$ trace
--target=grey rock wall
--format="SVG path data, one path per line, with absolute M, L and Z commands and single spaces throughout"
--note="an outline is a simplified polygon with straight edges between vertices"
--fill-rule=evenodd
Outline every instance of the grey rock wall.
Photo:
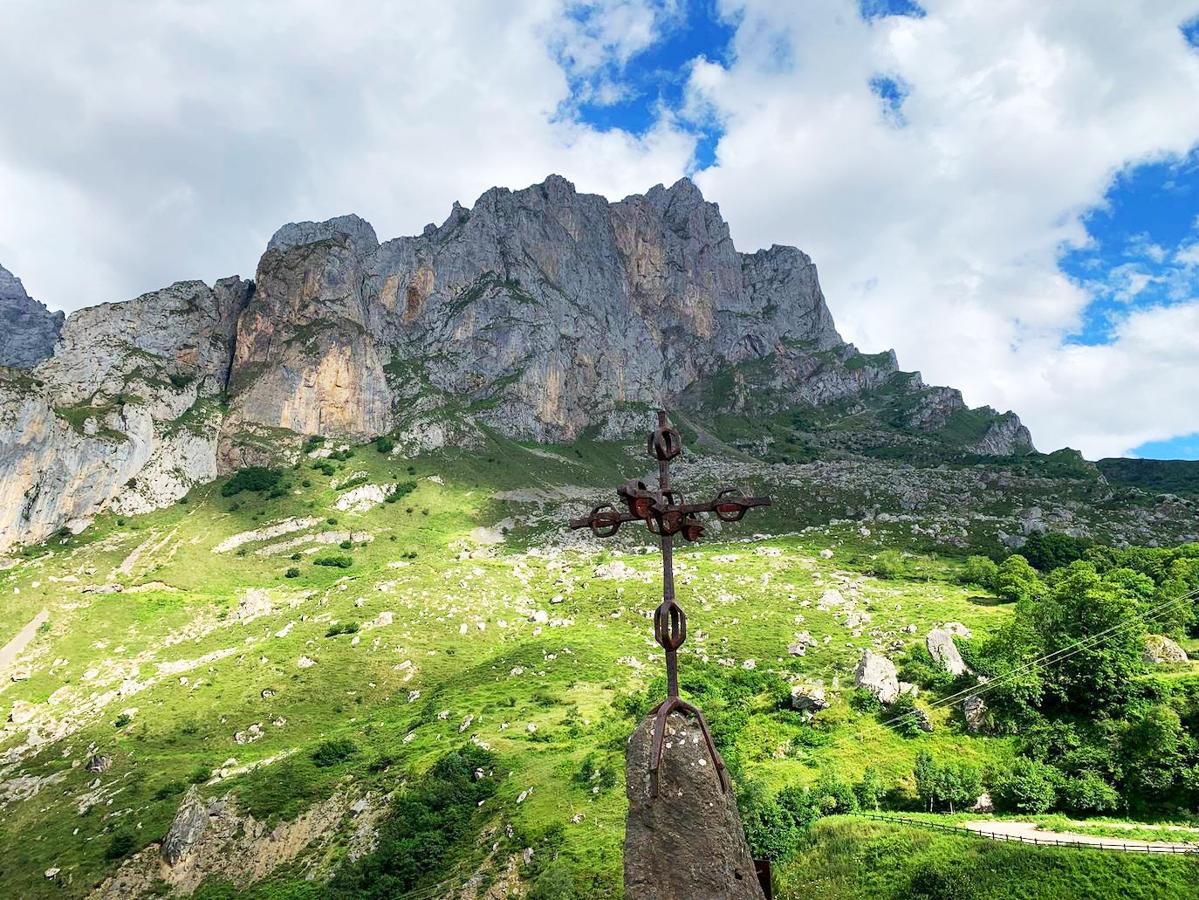
M 29 369 L 51 354 L 64 322 L 64 313 L 51 312 L 42 304 L 29 297 L 20 279 L 0 265 L 0 366 Z

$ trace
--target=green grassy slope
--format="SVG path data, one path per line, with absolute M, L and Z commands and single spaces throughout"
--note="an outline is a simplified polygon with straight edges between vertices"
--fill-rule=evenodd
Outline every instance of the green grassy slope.
M 483 451 L 398 460 L 367 446 L 329 464 L 307 458 L 283 475 L 282 489 L 223 496 L 221 482 L 194 490 L 185 503 L 137 518 L 102 517 L 83 534 L 27 549 L 0 577 L 3 642 L 45 607 L 50 619 L 23 656 L 21 677 L 0 685 L 0 707 L 34 709 L 29 723 L 7 725 L 0 740 L 0 834 L 6 890 L 17 896 L 81 896 L 165 833 L 190 783 L 206 798 L 230 796 L 238 810 L 272 827 L 297 820 L 328 797 L 363 798 L 382 816 L 386 797 L 409 790 L 436 761 L 470 741 L 495 755 L 495 796 L 478 809 L 474 838 L 449 848 L 439 875 L 419 882 L 424 888 L 539 883 L 553 857 L 582 896 L 619 897 L 624 810 L 623 747 L 628 733 L 661 691 L 661 658 L 647 618 L 659 599 L 659 558 L 630 530 L 608 548 L 559 527 L 618 482 L 647 468 L 632 446 L 584 441 L 569 447 L 523 447 L 497 438 Z M 906 739 L 849 703 L 853 663 L 874 640 L 917 644 L 931 626 L 954 620 L 984 632 L 1010 615 L 1010 608 L 953 582 L 959 561 L 931 555 L 908 556 L 903 577 L 884 580 L 862 574 L 883 548 L 920 546 L 906 521 L 862 532 L 856 522 L 811 527 L 795 513 L 820 486 L 767 484 L 781 503 L 676 554 L 680 598 L 690 617 L 691 637 L 682 655 L 683 687 L 705 706 L 734 774 L 776 788 L 835 772 L 852 780 L 871 764 L 902 794 L 918 749 L 994 765 L 1011 755 L 1010 739 L 969 736 L 954 713 L 936 711 L 934 733 Z M 347 812 L 315 848 L 256 875 L 258 896 L 307 896 L 356 844 Z M 824 678 L 835 703 L 814 725 L 785 707 L 788 675 Z M 403 497 L 358 511 L 339 508 L 352 485 L 406 485 Z M 214 897 L 250 881 L 244 866 L 216 861 L 203 891 Z M 695 485 L 713 486 L 725 463 L 697 452 L 683 470 Z M 836 590 L 869 620 L 847 626 L 844 607 L 820 608 L 828 590 Z M 788 655 L 787 646 L 803 630 L 817 642 L 802 658 Z M 112 768 L 97 775 L 82 766 L 94 751 L 112 756 Z M 253 532 L 296 520 L 312 523 L 268 539 Z M 315 564 L 329 555 L 349 557 L 347 568 Z M 347 750 L 332 760 L 317 751 L 330 742 Z
M 891 900 L 1098 900 L 1117 897 L 1139 900 L 1199 898 L 1199 859 L 1183 857 L 1153 857 L 1095 850 L 1036 848 L 848 817 L 832 817 L 819 821 L 807 835 L 797 853 L 776 871 L 780 899 L 820 896 L 824 900 Z

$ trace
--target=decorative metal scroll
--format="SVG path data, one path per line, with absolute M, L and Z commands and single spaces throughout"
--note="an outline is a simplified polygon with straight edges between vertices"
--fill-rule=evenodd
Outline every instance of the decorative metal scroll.
M 693 715 L 699 725 L 723 792 L 730 788 L 727 772 L 713 741 L 702 711 L 679 697 L 677 652 L 687 638 L 687 617 L 675 598 L 672 552 L 674 535 L 680 535 L 688 542 L 696 541 L 704 535 L 704 526 L 698 515 L 712 513 L 724 522 L 739 521 L 750 508 L 771 505 L 771 498 L 746 496 L 736 489 L 728 487 L 721 489 L 713 500 L 705 503 L 687 503 L 681 493 L 671 485 L 669 463 L 683 452 L 680 433 L 668 423 L 665 411 L 658 411 L 658 428 L 648 436 L 647 453 L 659 462 L 658 486 L 655 490 L 641 480 L 632 480 L 617 488 L 620 506 L 605 504 L 594 507 L 588 516 L 569 522 L 571 529 L 589 528 L 597 538 L 613 537 L 625 522 L 641 522 L 660 539 L 663 563 L 663 600 L 654 612 L 654 638 L 665 651 L 667 675 L 667 698 L 652 711 L 655 716 L 650 763 L 651 793 L 656 796 L 667 718 L 673 712 Z

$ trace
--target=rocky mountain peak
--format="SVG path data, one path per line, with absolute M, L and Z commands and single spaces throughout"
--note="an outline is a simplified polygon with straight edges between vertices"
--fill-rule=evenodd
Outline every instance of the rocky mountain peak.
M 18 368 L 30 368 L 51 354 L 63 326 L 64 313 L 49 311 L 45 305 L 29 297 L 20 279 L 0 264 L 0 365 Z
M 852 414 L 935 450 L 951 435 L 958 451 L 1003 455 L 1032 448 L 1017 417 L 967 410 L 956 390 L 926 387 L 915 374 L 899 372 L 893 353 L 863 355 L 839 336 L 811 259 L 796 248 L 777 245 L 748 254 L 737 250 L 719 209 L 687 178 L 612 202 L 552 175 L 523 189 L 491 188 L 469 208 L 455 202 L 444 224 L 380 243 L 372 225 L 354 214 L 284 225 L 269 240 L 253 281 L 182 282 L 124 303 L 105 304 L 52 320 L 32 366 L 63 329 L 53 356 L 37 365 L 33 379 L 0 378 L 0 545 L 39 537 L 108 507 L 131 513 L 172 502 L 223 468 L 270 462 L 310 435 L 365 440 L 387 433 L 405 453 L 480 443 L 488 431 L 527 441 L 570 442 L 588 431 L 615 438 L 653 406 L 685 407 L 700 415 L 749 415 L 806 407 L 805 421 Z M 9 274 L 4 303 L 28 318 L 32 302 Z M 27 336 L 36 330 L 24 324 L 9 331 Z
M 295 247 L 333 238 L 338 235 L 344 236 L 359 255 L 364 255 L 372 252 L 380 245 L 372 225 L 354 213 L 319 222 L 306 221 L 286 224 L 278 229 L 270 239 L 266 250 L 284 252 Z

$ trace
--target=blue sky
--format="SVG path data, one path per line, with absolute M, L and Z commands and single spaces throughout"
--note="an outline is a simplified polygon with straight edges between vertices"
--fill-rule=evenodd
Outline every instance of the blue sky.
M 1101 201 L 1081 215 L 1088 236 L 1082 246 L 1063 245 L 1059 260 L 1059 269 L 1092 298 L 1064 340 L 1069 344 L 1097 346 L 1111 342 L 1120 323 L 1132 312 L 1189 301 L 1199 296 L 1199 152 L 1181 158 L 1173 157 L 1131 165 L 1114 175 Z M 727 65 L 738 22 L 721 18 L 712 0 L 698 0 L 663 27 L 656 42 L 627 59 L 572 82 L 575 112 L 583 121 L 602 131 L 617 129 L 644 135 L 656 124 L 662 111 L 682 108 L 691 61 L 698 57 Z M 881 115 L 895 127 L 904 126 L 903 103 L 910 89 L 901 78 L 880 72 L 869 78 L 869 86 L 878 98 Z M 719 123 L 709 118 L 686 124 L 698 140 L 689 169 L 692 175 L 716 164 L 716 147 L 722 133 Z M 1198 433 L 1143 443 L 1129 452 L 1149 458 L 1199 459 Z M 865 21 L 895 16 L 925 17 L 924 9 L 909 0 L 860 0 L 859 13 Z M 1180 31 L 1191 45 L 1199 49 L 1199 19 L 1180 23 Z M 624 87 L 617 100 L 605 101 L 595 87 L 600 81 Z M 575 13 L 584 24 L 593 11 L 580 7 Z
M 617 129 L 634 134 L 644 134 L 655 125 L 662 110 L 673 110 L 682 107 L 692 62 L 699 56 L 720 64 L 727 62 L 736 28 L 736 22 L 722 19 L 713 0 L 697 0 L 680 8 L 678 15 L 663 21 L 656 40 L 624 63 L 614 59 L 599 70 L 572 78 L 572 111 L 583 121 L 603 131 Z M 696 146 L 691 166 L 693 171 L 712 165 L 720 128 L 713 122 L 689 123 L 685 126 L 696 138 Z M 598 13 L 595 7 L 581 5 L 572 9 L 571 14 L 585 28 Z M 615 98 L 604 98 L 600 89 L 603 84 L 619 84 L 623 91 Z

